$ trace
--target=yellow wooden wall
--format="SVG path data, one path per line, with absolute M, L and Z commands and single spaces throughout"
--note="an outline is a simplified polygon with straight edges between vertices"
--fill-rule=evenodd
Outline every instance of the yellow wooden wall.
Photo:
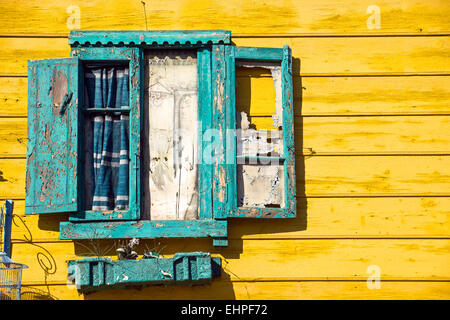
M 90 252 L 105 253 L 111 242 L 91 242 L 58 241 L 58 223 L 68 218 L 65 214 L 38 217 L 24 215 L 24 188 L 26 153 L 27 59 L 69 57 L 68 28 L 77 27 L 76 14 L 79 8 L 81 30 L 144 30 L 145 24 L 142 1 L 73 0 L 0 1 L 0 199 L 11 198 L 15 201 L 12 258 L 29 266 L 23 275 L 25 298 L 100 299 L 336 299 L 450 299 L 449 217 L 450 211 L 450 18 L 450 2 L 446 0 L 351 0 L 347 1 L 253 0 L 182 0 L 147 1 L 148 29 L 230 29 L 236 45 L 280 47 L 286 43 L 293 49 L 294 65 L 296 153 L 298 218 L 287 221 L 232 220 L 229 225 L 230 240 L 228 248 L 213 248 L 209 239 L 181 241 L 174 239 L 161 241 L 164 255 L 169 256 L 178 251 L 205 250 L 224 258 L 224 275 L 210 285 L 190 288 L 180 287 L 150 287 L 140 291 L 134 289 L 102 292 L 83 297 L 66 286 L 66 260 L 83 257 Z M 377 265 L 381 273 L 381 288 L 372 290 L 367 285 L 368 267 Z M 264 95 L 255 95 L 256 103 L 263 108 L 252 108 L 253 116 L 266 116 Z M 252 86 L 272 86 L 269 76 L 252 80 Z M 373 12 L 373 4 L 379 8 L 379 24 Z M 140 252 L 154 243 L 147 241 L 140 246 Z

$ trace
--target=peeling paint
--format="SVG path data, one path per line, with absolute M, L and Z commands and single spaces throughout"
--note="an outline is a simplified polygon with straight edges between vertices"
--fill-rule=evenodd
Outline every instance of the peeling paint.
M 55 196 L 54 190 L 56 190 L 55 177 L 57 175 L 55 171 L 50 167 L 50 163 L 47 161 L 43 161 L 37 165 L 38 175 L 41 182 L 41 186 L 39 195 L 39 199 L 41 203 L 48 203 L 52 204 L 53 197 Z
M 76 127 L 77 119 L 72 118 L 78 113 L 77 108 L 65 108 L 73 103 L 72 96 L 78 96 L 78 88 L 79 60 L 75 58 L 67 58 L 63 59 L 50 59 L 31 62 L 31 71 L 29 75 L 30 84 L 35 84 L 30 87 L 28 99 L 32 101 L 29 105 L 29 117 L 27 130 L 28 140 L 27 172 L 25 181 L 26 195 L 25 200 L 26 204 L 25 209 L 26 214 L 58 212 L 72 212 L 77 210 L 76 193 L 76 165 L 69 166 L 72 161 L 73 156 L 77 151 L 77 133 L 71 130 Z M 76 85 L 70 85 L 71 93 L 68 92 L 69 82 Z
M 218 175 L 219 181 L 219 189 L 220 189 L 217 196 L 219 201 L 222 202 L 225 200 L 225 192 L 226 184 L 225 175 L 225 171 L 223 167 L 220 167 Z
M 275 207 L 284 208 L 284 182 L 283 165 L 237 165 L 237 182 L 238 206 L 249 207 Z
M 53 109 L 53 115 L 56 116 L 59 114 L 64 98 L 67 93 L 68 89 L 68 82 L 67 78 L 62 71 L 55 68 L 53 73 L 51 85 L 49 91 L 49 95 L 52 99 Z

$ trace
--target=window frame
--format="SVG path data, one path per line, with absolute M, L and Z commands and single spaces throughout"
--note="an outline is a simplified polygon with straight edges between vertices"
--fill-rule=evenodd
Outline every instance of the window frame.
M 84 91 L 84 83 L 85 65 L 95 63 L 110 65 L 128 63 L 129 71 L 129 86 L 130 90 L 129 97 L 129 149 L 129 210 L 123 210 L 100 211 L 90 210 L 85 210 L 85 195 L 84 188 L 85 172 L 82 159 L 81 162 L 78 178 L 79 210 L 70 214 L 69 221 L 77 222 L 96 221 L 136 220 L 140 218 L 140 192 L 136 192 L 140 189 L 140 167 L 139 162 L 140 157 L 139 152 L 142 108 L 141 107 L 142 96 L 141 81 L 133 79 L 140 79 L 142 76 L 142 67 L 140 52 L 139 48 L 124 48 L 116 47 L 108 48 L 89 47 L 85 48 L 76 48 L 71 50 L 71 57 L 78 57 L 80 61 L 80 71 L 81 87 Z M 84 133 L 83 126 L 85 114 L 84 108 L 85 104 L 84 94 L 81 93 L 79 99 L 79 121 L 78 126 L 79 138 L 79 154 L 82 156 L 84 148 Z
M 235 95 L 234 62 L 242 50 L 232 44 L 230 31 L 216 30 L 218 31 L 72 31 L 69 36 L 69 43 L 71 47 L 71 57 L 78 57 L 81 65 L 92 62 L 129 61 L 130 99 L 130 197 L 128 214 L 123 218 L 124 211 L 112 211 L 104 212 L 84 210 L 84 193 L 78 188 L 79 211 L 69 214 L 69 221 L 60 222 L 60 239 L 148 238 L 169 237 L 212 237 L 214 246 L 224 246 L 228 245 L 227 234 L 228 218 L 244 217 L 263 218 L 280 218 L 295 217 L 296 211 L 295 194 L 294 145 L 291 60 L 290 49 L 286 46 L 282 49 L 271 49 L 267 52 L 284 52 L 281 56 L 282 74 L 287 84 L 283 91 L 283 105 L 283 131 L 285 154 L 285 172 L 293 183 L 287 183 L 285 194 L 291 194 L 285 200 L 288 206 L 283 209 L 264 208 L 255 214 L 255 210 L 243 211 L 236 207 L 236 164 L 235 149 L 236 141 L 227 137 L 227 130 L 235 126 Z M 199 129 L 198 151 L 202 153 L 209 142 L 202 138 L 206 129 L 216 129 L 219 134 L 219 143 L 215 143 L 213 150 L 215 156 L 212 164 L 201 160 L 199 167 L 199 218 L 195 220 L 141 220 L 141 145 L 144 92 L 145 52 L 150 49 L 195 49 L 197 53 L 199 120 L 203 124 Z M 250 59 L 267 60 L 266 51 L 255 50 L 263 55 L 253 54 Z M 84 102 L 81 98 L 79 102 L 79 127 L 82 123 Z M 233 161 L 229 162 L 227 151 L 231 148 L 234 153 Z M 82 169 L 78 171 L 78 184 L 84 180 Z M 79 136 L 78 151 L 81 155 L 83 137 Z M 83 72 L 78 76 L 83 80 Z M 286 130 L 290 125 L 292 130 Z
M 231 47 L 227 62 L 229 75 L 227 79 L 228 81 L 229 95 L 227 119 L 227 128 L 232 130 L 236 129 L 236 95 L 234 93 L 236 89 L 236 78 L 235 73 L 236 65 L 236 61 L 263 62 L 279 62 L 281 67 L 281 86 L 282 95 L 281 99 L 282 109 L 283 147 L 283 155 L 280 157 L 272 157 L 256 156 L 247 158 L 258 158 L 268 160 L 270 159 L 282 161 L 284 170 L 284 208 L 254 207 L 238 207 L 237 200 L 237 180 L 236 176 L 237 164 L 237 136 L 233 139 L 229 140 L 229 146 L 226 151 L 232 153 L 227 157 L 233 161 L 229 174 L 231 199 L 228 204 L 228 217 L 233 218 L 296 218 L 296 212 L 295 148 L 294 137 L 293 91 L 292 78 L 292 58 L 291 49 L 286 45 L 282 48 L 248 47 Z

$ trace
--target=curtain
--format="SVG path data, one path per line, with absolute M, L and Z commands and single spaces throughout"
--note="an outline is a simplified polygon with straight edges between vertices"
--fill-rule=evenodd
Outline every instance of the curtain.
M 91 177 L 92 210 L 98 211 L 113 210 L 128 210 L 129 183 L 129 120 L 128 113 L 118 112 L 108 112 L 106 113 L 94 113 L 90 119 L 92 131 L 92 167 L 90 171 Z M 86 100 L 88 108 L 129 108 L 129 88 L 128 67 L 95 67 L 86 72 L 85 82 L 88 99 Z

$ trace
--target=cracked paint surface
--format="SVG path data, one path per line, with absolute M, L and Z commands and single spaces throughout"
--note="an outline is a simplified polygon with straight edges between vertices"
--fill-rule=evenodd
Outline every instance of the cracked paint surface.
M 68 97 L 76 93 L 78 81 L 78 59 L 55 59 L 34 61 L 30 62 L 29 74 L 31 89 L 29 93 L 28 114 L 28 134 L 29 140 L 27 147 L 26 199 L 26 213 L 45 213 L 50 212 L 56 208 L 62 212 L 76 210 L 76 169 L 77 153 L 76 110 L 77 98 L 71 101 Z

